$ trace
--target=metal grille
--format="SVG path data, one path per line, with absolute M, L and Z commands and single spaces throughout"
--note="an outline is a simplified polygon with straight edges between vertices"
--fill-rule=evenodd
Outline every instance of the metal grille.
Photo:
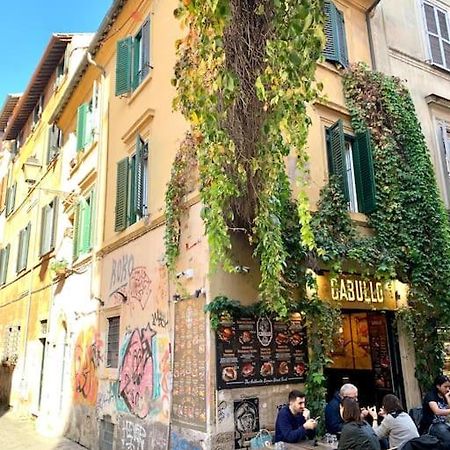
M 114 424 L 110 422 L 109 418 L 106 418 L 100 421 L 100 450 L 113 450 L 114 430 Z
M 5 332 L 3 344 L 3 350 L 2 361 L 11 364 L 16 364 L 18 357 L 18 351 L 20 335 L 20 326 L 10 326 L 5 329 Z
M 108 318 L 108 330 L 107 353 L 107 367 L 116 368 L 118 367 L 118 357 L 119 343 L 120 321 L 120 316 Z

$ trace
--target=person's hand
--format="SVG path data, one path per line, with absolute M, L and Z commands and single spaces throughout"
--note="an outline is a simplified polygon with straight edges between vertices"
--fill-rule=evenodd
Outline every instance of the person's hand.
M 378 413 L 379 416 L 383 417 L 387 414 L 386 413 L 383 407 L 381 407 Z
M 361 418 L 365 419 L 369 414 L 369 410 L 365 407 L 362 407 L 361 410 Z
M 305 430 L 314 430 L 317 426 L 317 422 L 313 419 L 308 419 L 304 424 L 303 426 Z
M 375 420 L 377 420 L 377 415 L 376 408 L 377 407 L 373 406 L 368 409 L 368 415 L 369 413 L 371 417 Z
M 303 411 L 303 415 L 306 421 L 307 420 L 310 418 L 310 410 L 306 408 L 305 407 Z

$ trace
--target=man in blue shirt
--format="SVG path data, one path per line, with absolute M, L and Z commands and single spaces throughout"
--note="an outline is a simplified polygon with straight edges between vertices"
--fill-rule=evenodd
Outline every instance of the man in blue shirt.
M 315 420 L 311 419 L 306 420 L 304 416 L 305 406 L 305 394 L 297 390 L 293 390 L 289 394 L 288 400 L 289 404 L 284 406 L 279 410 L 275 427 L 275 442 L 280 442 L 295 443 L 315 436 L 315 430 L 317 426 L 317 422 Z

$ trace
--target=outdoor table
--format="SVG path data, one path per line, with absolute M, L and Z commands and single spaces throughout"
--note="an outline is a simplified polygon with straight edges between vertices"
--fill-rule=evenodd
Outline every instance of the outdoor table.
M 301 441 L 297 443 L 284 443 L 284 445 L 286 450 L 311 450 L 315 449 L 320 450 L 333 450 L 337 449 L 337 444 L 334 445 L 325 443 L 320 441 L 321 440 L 317 441 L 317 445 L 314 445 L 314 441 L 310 440 L 306 441 Z M 265 448 L 272 449 L 276 449 L 274 444 L 271 446 Z

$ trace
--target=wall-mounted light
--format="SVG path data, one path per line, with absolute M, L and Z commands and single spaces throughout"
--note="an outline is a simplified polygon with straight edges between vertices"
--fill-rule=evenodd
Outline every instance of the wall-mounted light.
M 31 155 L 24 163 L 22 167 L 24 174 L 25 178 L 25 182 L 31 185 L 35 184 L 38 178 L 40 170 L 41 170 L 42 166 L 37 158 Z

